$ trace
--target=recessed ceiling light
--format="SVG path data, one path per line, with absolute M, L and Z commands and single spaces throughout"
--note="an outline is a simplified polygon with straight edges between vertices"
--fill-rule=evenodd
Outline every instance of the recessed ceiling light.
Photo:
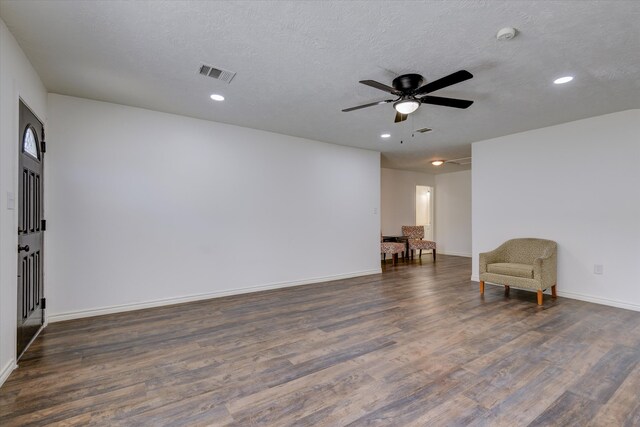
M 384 133 L 379 136 L 382 138 L 389 138 L 391 135 L 388 133 Z
M 571 76 L 563 76 L 565 77 L 556 78 L 558 79 L 554 80 L 554 84 L 562 84 L 567 83 L 573 80 L 573 77 Z
M 210 98 L 215 101 L 224 101 L 224 96 L 217 94 L 213 94 L 209 96 L 211 97 Z
M 435 166 L 440 166 L 444 164 L 444 161 L 440 160 L 435 160 L 430 163 Z

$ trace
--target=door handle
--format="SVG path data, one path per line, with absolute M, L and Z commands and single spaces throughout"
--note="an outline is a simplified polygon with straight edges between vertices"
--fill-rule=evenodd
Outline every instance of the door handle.
M 23 251 L 29 251 L 30 249 L 29 245 L 26 245 L 22 246 L 18 245 L 18 253 L 22 252 Z

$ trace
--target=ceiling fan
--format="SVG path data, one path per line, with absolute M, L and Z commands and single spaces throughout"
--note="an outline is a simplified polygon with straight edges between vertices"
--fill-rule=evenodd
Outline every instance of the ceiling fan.
M 393 106 L 396 111 L 395 123 L 401 122 L 407 119 L 407 116 L 417 110 L 421 104 L 430 104 L 465 109 L 472 105 L 474 101 L 426 95 L 432 92 L 461 82 L 473 78 L 472 74 L 465 70 L 461 70 L 429 83 L 422 85 L 424 78 L 418 74 L 407 74 L 399 76 L 392 81 L 392 87 L 373 80 L 363 80 L 358 82 L 389 93 L 398 97 L 397 98 L 380 101 L 349 108 L 341 110 L 347 112 L 369 107 L 393 102 Z

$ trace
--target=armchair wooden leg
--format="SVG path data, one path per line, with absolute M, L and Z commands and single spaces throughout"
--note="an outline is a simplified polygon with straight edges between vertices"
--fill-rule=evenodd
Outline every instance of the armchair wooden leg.
M 505 296 L 509 296 L 510 290 L 510 286 L 505 285 L 504 288 L 505 288 L 504 290 Z
M 485 282 L 483 281 L 478 282 L 480 283 L 480 294 L 483 295 L 484 293 L 485 286 Z
M 386 260 L 386 253 L 383 253 L 383 262 L 387 261 Z
M 538 290 L 537 293 L 537 301 L 538 305 L 543 305 L 543 292 L 542 290 Z
M 437 250 L 433 249 L 433 260 L 435 263 L 436 259 L 436 251 Z
M 419 250 L 419 256 L 421 260 L 422 253 L 422 249 Z
M 552 298 L 557 298 L 556 287 L 556 285 L 554 285 L 551 287 L 552 293 Z
M 410 257 L 412 261 L 414 257 L 414 254 L 415 250 L 413 249 L 411 249 L 410 253 Z
M 396 265 L 397 255 L 398 254 L 393 254 L 392 257 L 392 265 L 394 266 Z

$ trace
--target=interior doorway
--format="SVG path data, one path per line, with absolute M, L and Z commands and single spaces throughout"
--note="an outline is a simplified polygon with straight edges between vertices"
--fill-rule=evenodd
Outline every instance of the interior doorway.
M 424 226 L 425 233 L 424 240 L 433 240 L 433 225 L 434 211 L 433 188 L 428 186 L 416 185 L 415 206 L 415 224 L 418 225 Z

